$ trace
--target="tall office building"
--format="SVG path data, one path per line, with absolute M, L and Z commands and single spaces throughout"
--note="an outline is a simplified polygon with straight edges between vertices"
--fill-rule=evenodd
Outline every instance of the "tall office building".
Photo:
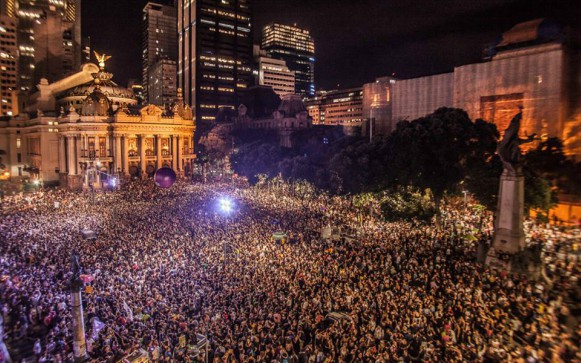
M 157 106 L 169 105 L 175 101 L 177 95 L 176 78 L 177 68 L 176 61 L 167 59 L 161 59 L 154 64 L 149 73 L 150 74 L 150 78 L 148 82 L 149 91 L 148 96 L 150 104 L 159 105 Z
M 152 78 L 155 82 L 154 73 L 156 64 L 162 60 L 167 60 L 175 62 L 177 59 L 177 28 L 176 24 L 177 14 L 176 7 L 150 2 L 143 8 L 143 36 L 142 81 L 144 89 L 145 99 L 152 104 L 156 104 L 160 100 L 155 100 L 153 94 L 155 93 L 159 94 L 159 79 L 157 84 L 152 83 Z M 165 89 L 174 88 L 174 93 L 170 95 L 171 99 L 175 99 L 176 95 L 175 90 L 175 73 L 171 78 L 174 83 L 173 87 L 166 86 Z M 152 87 L 157 87 L 157 90 L 153 91 Z
M 267 57 L 266 52 L 261 49 L 259 45 L 254 45 L 253 53 L 254 53 L 255 66 L 257 66 L 257 71 L 256 84 L 262 86 L 268 86 L 272 88 L 275 93 L 281 96 L 288 94 L 295 94 L 295 73 L 288 68 L 284 60 Z
M 14 3 L 16 16 L 18 17 L 18 42 L 20 55 L 19 60 L 19 86 L 22 91 L 29 91 L 37 85 L 41 78 L 47 78 L 52 81 L 62 78 L 63 74 L 67 74 L 78 70 L 81 63 L 81 25 L 80 21 L 81 7 L 81 0 L 38 1 L 20 0 L 7 0 Z
M 0 116 L 10 116 L 17 113 L 18 73 L 18 56 L 17 33 L 17 18 L 0 13 Z
M 262 47 L 267 53 L 269 57 L 284 60 L 289 69 L 295 72 L 295 93 L 310 97 L 315 95 L 314 67 L 315 61 L 315 48 L 314 41 L 308 30 L 301 29 L 295 26 L 274 23 L 268 25 L 263 28 L 262 41 Z
M 252 2 L 248 0 L 178 0 L 178 35 L 179 39 L 178 74 L 179 87 L 183 89 L 185 101 L 194 107 L 197 122 L 214 122 L 219 107 L 234 109 L 239 106 L 244 92 L 252 82 L 253 77 L 251 68 L 253 47 L 252 34 Z
M 351 89 L 325 91 L 317 92 L 316 97 L 309 98 L 306 102 L 307 111 L 313 120 L 313 124 L 353 126 L 361 126 L 363 119 L 363 88 L 353 88 Z

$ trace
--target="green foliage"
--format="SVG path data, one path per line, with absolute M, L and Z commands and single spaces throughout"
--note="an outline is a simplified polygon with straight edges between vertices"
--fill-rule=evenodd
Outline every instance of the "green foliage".
M 454 193 L 458 191 L 460 183 L 469 176 L 471 171 L 484 169 L 494 153 L 498 136 L 495 126 L 480 120 L 472 122 L 465 111 L 459 109 L 441 108 L 428 116 L 409 122 L 400 122 L 394 133 L 387 139 L 391 150 L 391 169 L 395 170 L 397 183 L 401 185 L 411 185 L 421 190 L 431 189 L 437 209 L 439 209 L 439 202 L 446 193 Z
M 278 170 L 277 165 L 280 159 L 284 157 L 285 152 L 281 147 L 276 144 L 270 143 L 261 143 L 256 145 L 252 144 L 241 147 L 238 153 L 233 155 L 232 160 L 232 166 L 235 172 L 239 174 L 247 177 L 250 182 L 254 184 L 258 181 L 257 175 L 262 174 L 272 177 L 278 174 Z
M 405 220 L 410 220 L 415 219 L 427 222 L 431 220 L 436 213 L 436 209 L 430 192 L 422 193 L 410 187 L 403 187 L 394 192 L 385 194 L 381 199 L 381 207 L 382 213 L 385 219 L 390 221 Z

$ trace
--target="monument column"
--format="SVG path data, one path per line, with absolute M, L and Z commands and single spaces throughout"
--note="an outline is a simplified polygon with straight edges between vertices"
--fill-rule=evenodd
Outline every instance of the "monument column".
M 525 247 L 525 237 L 523 224 L 524 214 L 524 176 L 519 166 L 516 170 L 510 170 L 505 168 L 501 176 L 499 188 L 499 198 L 496 219 L 493 246 L 497 252 L 513 254 L 522 251 Z
M 160 169 L 162 165 L 162 150 L 161 139 L 161 135 L 157 134 L 156 136 L 155 134 L 156 146 L 156 169 Z
M 81 362 L 85 360 L 87 355 L 86 352 L 85 327 L 84 321 L 81 290 L 83 285 L 83 283 L 80 277 L 82 271 L 79 262 L 79 255 L 74 251 L 71 260 L 73 274 L 70 283 L 72 315 L 73 335 L 73 351 L 75 362 Z
M 522 107 L 520 112 L 512 119 L 498 147 L 498 154 L 503 164 L 503 172 L 501 176 L 498 197 L 498 203 L 494 225 L 494 236 L 492 246 L 488 252 L 485 263 L 493 268 L 504 269 L 538 274 L 540 264 L 526 255 L 525 235 L 523 226 L 524 214 L 524 176 L 522 172 L 522 157 L 520 145 L 534 141 L 536 135 L 530 136 L 526 139 L 519 139 L 519 131 L 522 118 Z

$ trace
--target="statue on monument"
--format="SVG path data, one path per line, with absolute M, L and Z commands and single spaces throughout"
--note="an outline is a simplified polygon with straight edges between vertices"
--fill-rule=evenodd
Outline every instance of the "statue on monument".
M 532 142 L 536 140 L 536 134 L 531 135 L 524 139 L 519 138 L 519 133 L 522 117 L 522 107 L 520 107 L 520 112 L 512 118 L 509 126 L 505 131 L 504 136 L 498 147 L 498 154 L 502 161 L 505 170 L 514 174 L 518 172 L 522 163 L 522 154 L 520 149 L 520 145 Z
M 70 280 L 72 289 L 77 287 L 82 286 L 82 282 L 81 278 L 82 268 L 79 261 L 79 256 L 78 252 L 74 251 L 71 256 L 71 269 L 72 275 Z

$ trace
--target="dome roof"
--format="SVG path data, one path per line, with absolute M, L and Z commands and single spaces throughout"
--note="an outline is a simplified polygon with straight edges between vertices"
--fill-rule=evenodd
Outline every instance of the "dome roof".
M 99 61 L 99 68 L 95 65 L 89 64 L 83 66 L 83 71 L 89 71 L 97 69 L 95 73 L 91 73 L 93 80 L 64 90 L 58 93 L 57 100 L 59 106 L 72 105 L 78 110 L 83 103 L 84 106 L 87 97 L 91 97 L 91 100 L 95 102 L 99 101 L 102 95 L 107 99 L 107 104 L 109 104 L 115 109 L 123 105 L 135 105 L 139 102 L 135 97 L 133 91 L 124 87 L 118 85 L 112 81 L 113 75 L 105 71 L 105 62 L 111 56 L 101 55 L 96 52 L 96 56 Z M 98 96 L 99 99 L 93 99 Z
M 60 98 L 71 97 L 86 96 L 90 94 L 94 91 L 96 87 L 99 87 L 101 93 L 109 97 L 124 99 L 128 101 L 136 100 L 132 91 L 126 88 L 120 86 L 110 80 L 105 80 L 107 81 L 102 81 L 98 84 L 94 81 L 89 82 L 75 87 L 71 89 L 65 91 L 60 94 Z

